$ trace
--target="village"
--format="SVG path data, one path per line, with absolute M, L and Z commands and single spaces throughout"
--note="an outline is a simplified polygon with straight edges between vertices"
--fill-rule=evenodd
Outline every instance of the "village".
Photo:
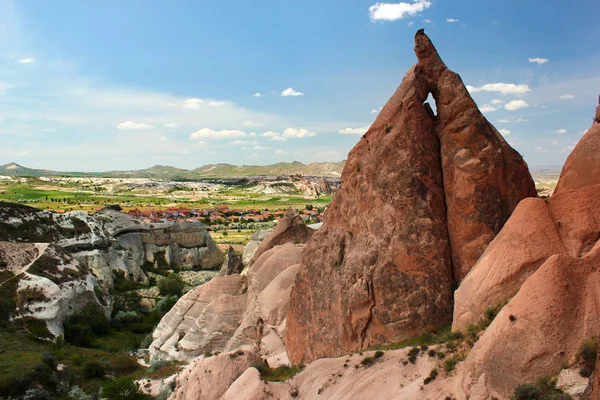
M 161 209 L 157 208 L 143 209 L 141 210 L 136 208 L 126 211 L 128 215 L 139 219 L 147 223 L 152 223 L 177 221 L 182 222 L 201 222 L 208 226 L 213 230 L 230 229 L 256 229 L 274 226 L 277 221 L 283 217 L 286 209 L 268 210 L 231 208 L 226 205 L 221 205 L 211 209 L 195 209 L 180 207 Z M 297 210 L 305 224 L 315 224 L 323 221 L 323 217 L 326 207 L 314 207 L 311 205 L 307 205 L 302 209 Z

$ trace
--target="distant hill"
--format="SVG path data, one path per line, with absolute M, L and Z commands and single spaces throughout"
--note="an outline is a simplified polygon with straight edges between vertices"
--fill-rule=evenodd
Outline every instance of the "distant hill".
M 238 166 L 224 163 L 207 165 L 191 170 L 181 169 L 169 166 L 156 165 L 147 169 L 85 173 L 81 172 L 65 172 L 40 169 L 33 169 L 25 167 L 13 162 L 0 166 L 0 175 L 17 176 L 82 176 L 128 178 L 148 178 L 174 180 L 188 180 L 208 178 L 233 178 L 259 176 L 271 176 L 290 175 L 340 177 L 345 161 L 335 162 L 311 163 L 307 165 L 297 161 L 283 162 L 265 166 L 247 165 Z

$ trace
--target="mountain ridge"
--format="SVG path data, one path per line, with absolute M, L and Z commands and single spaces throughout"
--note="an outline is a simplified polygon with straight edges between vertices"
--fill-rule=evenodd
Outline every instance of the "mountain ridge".
M 0 166 L 0 175 L 13 176 L 68 176 L 79 177 L 83 176 L 96 177 L 129 178 L 156 178 L 161 179 L 184 180 L 212 178 L 237 178 L 257 176 L 269 176 L 292 175 L 334 177 L 339 179 L 346 160 L 338 162 L 326 162 L 305 164 L 298 161 L 284 162 L 261 166 L 257 165 L 236 165 L 225 163 L 207 164 L 191 170 L 158 164 L 147 168 L 136 170 L 117 170 L 98 172 L 56 171 L 45 169 L 36 169 L 23 166 L 15 162 L 10 162 Z

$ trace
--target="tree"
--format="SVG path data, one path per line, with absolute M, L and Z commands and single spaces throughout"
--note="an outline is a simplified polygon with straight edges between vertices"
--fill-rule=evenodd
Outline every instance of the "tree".
M 173 295 L 180 296 L 182 295 L 185 284 L 178 273 L 170 273 L 166 278 L 162 279 L 158 282 L 158 287 L 160 295 Z

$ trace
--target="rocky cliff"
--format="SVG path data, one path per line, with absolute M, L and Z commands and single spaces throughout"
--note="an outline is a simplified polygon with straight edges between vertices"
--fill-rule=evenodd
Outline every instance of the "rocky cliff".
M 0 203 L 0 272 L 9 280 L 19 281 L 17 293 L 33 293 L 31 299 L 36 304 L 15 310 L 16 317 L 29 317 L 46 322 L 51 333 L 55 335 L 62 334 L 62 322 L 68 316 L 78 311 L 90 301 L 98 303 L 109 312 L 112 306 L 107 291 L 113 287 L 116 274 L 143 283 L 148 279 L 143 269 L 218 269 L 224 259 L 202 223 L 170 223 L 146 224 L 114 209 L 106 209 L 92 215 L 79 211 L 64 213 L 53 213 L 11 203 Z
M 96 290 L 96 279 L 87 268 L 81 265 L 57 245 L 45 243 L 22 243 L 0 242 L 0 285 L 9 302 L 3 304 L 1 323 L 5 323 L 11 320 L 29 320 L 34 319 L 44 323 L 49 337 L 63 335 L 62 322 L 69 316 L 80 311 L 89 303 L 94 303 L 103 307 L 108 315 L 110 306 L 108 297 Z M 44 330 L 37 329 L 33 335 L 44 337 Z
M 350 153 L 342 175 L 342 184 L 326 213 L 324 224 L 308 243 L 302 255 L 301 266 L 291 296 L 287 336 L 288 352 L 293 363 L 305 363 L 321 357 L 341 354 L 386 341 L 397 341 L 423 332 L 450 321 L 452 312 L 452 282 L 460 282 L 503 225 L 521 198 L 535 195 L 534 184 L 520 155 L 507 144 L 498 132 L 480 113 L 458 75 L 448 69 L 423 31 L 419 31 L 415 38 L 418 63 L 412 67 L 368 131 Z M 436 100 L 438 116 L 425 101 L 430 92 Z
M 261 252 L 242 274 L 235 274 L 217 277 L 187 293 L 176 304 L 162 319 L 153 333 L 154 340 L 150 347 L 151 359 L 171 359 L 186 360 L 202 355 L 207 356 L 222 352 L 250 351 L 261 355 L 273 365 L 289 364 L 283 340 L 285 336 L 287 311 L 290 289 L 295 279 L 304 242 L 312 235 L 312 230 L 304 225 L 295 211 L 289 210 L 258 247 Z

